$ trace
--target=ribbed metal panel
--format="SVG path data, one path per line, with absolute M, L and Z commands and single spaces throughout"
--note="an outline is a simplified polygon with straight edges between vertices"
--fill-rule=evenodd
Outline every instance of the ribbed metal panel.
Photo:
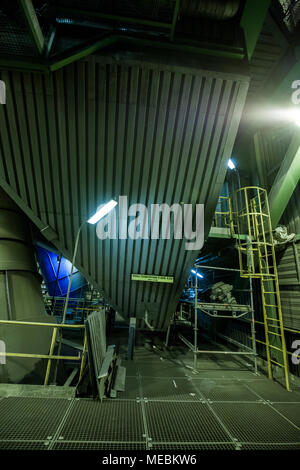
M 300 206 L 299 202 L 300 198 L 300 183 L 299 181 L 288 204 L 282 217 L 281 222 L 287 226 L 289 233 L 295 233 L 300 235 Z
M 279 253 L 278 260 L 278 268 L 284 324 L 287 327 L 300 330 L 300 241 L 298 238 L 300 234 L 300 209 L 299 205 L 300 191 L 300 183 L 298 183 L 281 219 L 280 223 L 286 225 L 288 229 L 288 233 L 295 233 L 296 237 L 295 240 L 287 245 L 283 252 Z
M 263 89 L 269 85 L 272 76 L 276 70 L 280 61 L 283 58 L 289 47 L 288 41 L 270 14 L 267 14 L 263 27 L 260 34 L 253 54 L 250 61 L 250 69 L 251 83 L 249 88 L 248 101 L 253 100 L 257 101 L 257 94 L 262 92 Z
M 204 203 L 207 234 L 225 175 L 226 160 L 230 157 L 248 88 L 247 77 L 176 66 L 107 57 L 92 56 L 46 76 L 5 72 L 0 74 L 7 86 L 7 105 L 0 107 L 0 182 L 3 186 L 40 228 L 49 226 L 58 234 L 58 239 L 53 241 L 66 257 L 71 257 L 76 232 L 81 221 L 86 220 L 99 204 L 119 195 L 128 195 L 128 204 L 140 202 L 149 206 L 153 203 Z M 146 308 L 155 327 L 163 329 L 175 308 L 189 269 L 197 253 L 185 251 L 185 240 L 97 240 L 95 228 L 84 225 L 76 265 L 92 283 L 104 291 L 105 296 L 124 317 L 136 314 L 143 316 Z M 132 272 L 175 276 L 174 285 L 134 282 L 130 281 Z
M 284 124 L 278 124 L 269 128 L 265 128 L 257 132 L 256 136 L 257 148 L 261 165 L 264 173 L 264 181 L 260 181 L 260 184 L 265 186 L 267 190 L 271 189 L 273 183 L 279 168 L 291 141 L 294 129 L 288 122 L 288 125 Z
M 284 324 L 285 328 L 300 329 L 300 244 L 296 237 L 296 243 L 289 243 L 278 252 L 277 257 L 278 271 Z M 291 141 L 294 131 L 293 126 L 289 124 L 285 125 L 279 125 L 259 131 L 256 135 L 257 156 L 259 160 L 263 174 L 264 181 L 260 181 L 260 185 L 264 185 L 270 190 Z M 299 182 L 281 218 L 280 223 L 286 225 L 289 233 L 300 234 L 300 209 L 299 205 L 300 191 L 300 185 Z

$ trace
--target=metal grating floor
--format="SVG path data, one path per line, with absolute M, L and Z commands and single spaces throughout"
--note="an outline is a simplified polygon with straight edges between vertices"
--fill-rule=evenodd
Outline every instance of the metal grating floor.
M 72 410 L 60 432 L 58 440 L 79 441 L 114 441 L 118 442 L 127 441 L 143 441 L 143 437 L 144 433 L 141 406 L 137 402 L 124 400 L 124 401 L 109 400 L 101 402 L 85 399 L 75 399 Z
M 224 442 L 228 441 L 229 437 L 206 405 L 201 403 L 181 402 L 174 402 L 170 403 L 164 402 L 148 402 L 145 406 L 146 413 L 149 429 L 149 433 L 154 442 L 212 442 L 217 441 Z
M 230 380 L 214 379 L 202 379 L 194 381 L 196 388 L 201 392 L 205 398 L 214 401 L 241 401 L 245 402 L 250 401 L 257 401 L 258 397 L 241 382 L 234 379 Z
M 2 440 L 4 441 L 0 441 L 0 451 L 5 450 L 20 450 L 18 451 L 27 450 L 46 450 L 50 443 L 50 441 L 43 441 L 15 440 L 6 440 L 8 441 Z
M 109 441 L 105 442 L 91 441 L 68 441 L 64 442 L 58 442 L 54 444 L 53 450 L 147 450 L 146 442 L 121 442 Z
M 232 361 L 224 360 L 223 367 L 220 359 L 213 365 L 213 357 L 199 359 L 196 373 L 191 368 L 192 356 L 188 354 L 177 354 L 160 351 L 150 351 L 142 348 L 137 350 L 134 361 L 123 364 L 127 366 L 126 392 L 118 392 L 117 399 L 111 399 L 101 402 L 86 399 L 42 397 L 31 396 L 28 387 L 28 396 L 8 396 L 0 400 L 0 450 L 135 450 L 259 450 L 300 449 L 300 391 L 288 392 L 280 385 L 261 375 L 255 376 L 252 371 Z
M 145 377 L 141 379 L 141 384 L 143 393 L 143 397 L 149 400 L 154 401 L 196 401 L 201 399 L 200 393 L 196 391 L 191 381 L 186 378 L 179 377 L 173 378 L 159 378 L 155 377 L 151 378 Z
M 201 443 L 196 442 L 190 443 L 183 443 L 162 443 L 154 444 L 151 448 L 153 451 L 158 450 L 201 450 L 207 451 L 220 450 L 235 450 L 235 445 L 231 443 Z
M 212 407 L 221 420 L 231 432 L 236 440 L 243 442 L 262 442 L 271 443 L 300 442 L 300 430 L 289 422 L 282 416 L 265 403 L 214 403 Z
M 70 400 L 66 399 L 52 399 L 21 397 L 7 397 L 0 401 L 0 414 L 1 418 L 0 433 L 0 440 L 45 440 L 53 436 L 63 416 L 70 404 Z

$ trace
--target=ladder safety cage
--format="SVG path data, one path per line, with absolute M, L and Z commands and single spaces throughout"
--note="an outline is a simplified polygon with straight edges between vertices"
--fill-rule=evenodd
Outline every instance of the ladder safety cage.
M 273 378 L 273 372 L 272 363 L 283 369 L 286 389 L 290 390 L 287 353 L 284 332 L 276 259 L 268 199 L 266 190 L 262 188 L 254 186 L 239 188 L 236 193 L 238 208 L 237 217 L 238 239 L 238 248 L 241 277 L 252 279 L 256 278 L 260 280 L 261 293 L 265 335 L 265 342 L 259 342 L 265 344 L 269 378 Z

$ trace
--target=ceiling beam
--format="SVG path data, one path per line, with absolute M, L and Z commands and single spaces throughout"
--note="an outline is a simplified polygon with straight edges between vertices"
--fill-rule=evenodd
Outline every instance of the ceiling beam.
M 111 45 L 117 42 L 118 38 L 117 36 L 108 36 L 103 38 L 91 45 L 79 49 L 72 53 L 65 56 L 60 59 L 50 63 L 49 68 L 50 71 L 54 71 L 59 69 L 69 64 L 87 56 L 90 55 L 98 50 L 102 49 Z
M 272 227 L 275 229 L 300 179 L 300 132 L 298 129 L 295 133 L 287 150 L 269 194 L 269 200 L 270 212 Z
M 175 0 L 174 10 L 173 15 L 172 23 L 170 35 L 170 40 L 173 41 L 174 39 L 175 31 L 178 18 L 180 7 L 180 0 Z
M 167 29 L 171 29 L 171 24 L 169 23 L 153 21 L 140 18 L 128 17 L 118 15 L 110 14 L 106 14 L 101 12 L 95 11 L 71 8 L 58 7 L 55 7 L 55 15 L 62 15 L 71 19 L 74 15 L 80 18 L 84 17 L 95 18 L 120 22 L 123 24 L 129 23 L 133 24 L 137 24 L 145 26 L 149 26 L 157 28 Z
M 245 42 L 248 56 L 250 60 L 254 51 L 260 34 L 262 29 L 265 18 L 267 14 L 270 3 L 270 0 L 246 0 L 246 2 L 241 19 L 240 25 L 244 31 Z
M 221 47 L 214 44 L 203 44 L 195 42 L 173 43 L 140 38 L 132 36 L 122 35 L 114 35 L 104 37 L 92 44 L 70 51 L 62 56 L 59 56 L 50 60 L 44 57 L 38 60 L 24 60 L 0 57 L 0 67 L 4 69 L 22 71 L 26 71 L 46 73 L 57 70 L 69 64 L 87 56 L 99 50 L 114 44 L 118 42 L 123 43 L 135 44 L 141 46 L 155 47 L 159 49 L 163 49 L 202 55 L 214 56 L 232 59 L 242 60 L 245 56 L 245 51 L 239 47 L 231 47 L 227 46 Z
M 31 0 L 19 0 L 19 3 L 22 9 L 28 28 L 39 54 L 43 53 L 45 45 L 45 40 L 41 29 L 39 23 L 34 7 Z

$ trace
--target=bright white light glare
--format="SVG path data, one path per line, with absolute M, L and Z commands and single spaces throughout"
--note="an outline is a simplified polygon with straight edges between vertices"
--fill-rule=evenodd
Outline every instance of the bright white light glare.
M 117 204 L 117 202 L 113 200 L 110 201 L 99 209 L 88 221 L 89 224 L 94 224 L 96 223 L 111 211 Z
M 230 170 L 235 169 L 235 165 L 233 161 L 230 159 L 228 161 L 228 168 L 232 169 Z
M 202 277 L 204 276 L 199 273 L 195 273 L 197 272 L 195 270 L 191 270 L 191 272 L 194 274 L 198 274 L 196 275 L 200 278 L 204 278 Z
M 285 123 L 300 126 L 300 105 L 292 107 L 292 106 L 288 107 L 276 108 L 271 107 L 267 108 L 258 108 L 253 107 L 247 114 L 247 118 L 248 122 L 259 126 L 263 126 L 267 124 L 274 125 L 272 124 L 277 124 L 281 125 Z
M 293 109 L 291 113 L 292 118 L 296 126 L 300 127 L 300 109 Z
M 300 109 L 298 108 L 291 108 L 287 109 L 279 109 L 273 110 L 273 114 L 276 119 L 277 117 L 277 120 L 294 122 L 295 125 L 300 126 Z

